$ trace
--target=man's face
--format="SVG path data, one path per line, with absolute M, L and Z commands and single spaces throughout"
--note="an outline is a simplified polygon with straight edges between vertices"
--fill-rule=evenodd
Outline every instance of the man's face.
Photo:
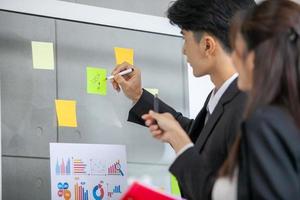
M 193 70 L 193 73 L 195 77 L 200 77 L 202 76 L 211 74 L 212 67 L 214 62 L 212 56 L 208 54 L 207 48 L 210 48 L 205 40 L 206 40 L 208 35 L 205 33 L 203 33 L 201 38 L 199 42 L 195 37 L 194 32 L 190 31 L 182 30 L 182 32 L 184 39 L 183 54 L 187 56 L 187 61 L 191 66 Z

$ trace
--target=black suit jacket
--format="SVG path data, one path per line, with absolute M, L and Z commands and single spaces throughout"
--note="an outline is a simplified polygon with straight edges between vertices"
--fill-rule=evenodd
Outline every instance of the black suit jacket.
M 239 168 L 238 198 L 242 200 L 256 200 L 265 199 L 270 200 L 277 199 L 296 200 L 300 199 L 300 129 L 296 126 L 295 122 L 291 117 L 289 112 L 277 106 L 263 106 L 256 110 L 252 115 L 242 126 L 241 149 Z
M 227 156 L 228 153 L 238 131 L 242 117 L 246 96 L 246 95 L 237 89 L 237 80 L 234 80 L 230 85 L 221 98 L 211 116 L 205 126 L 206 108 L 210 95 L 208 97 L 203 108 L 194 121 L 187 118 L 164 103 L 165 102 L 160 101 L 160 113 L 168 112 L 171 113 L 189 135 L 192 141 L 195 145 L 179 156 L 170 167 L 170 172 L 177 178 L 183 197 L 190 200 L 202 200 L 211 199 L 211 192 L 216 176 L 218 170 Z M 153 95 L 144 90 L 142 97 L 131 110 L 130 109 L 128 120 L 139 124 L 144 125 L 144 121 L 140 117 L 153 108 Z

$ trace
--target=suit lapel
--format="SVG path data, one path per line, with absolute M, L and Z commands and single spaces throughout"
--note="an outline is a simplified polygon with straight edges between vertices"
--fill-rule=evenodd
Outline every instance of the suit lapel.
M 225 92 L 221 98 L 212 114 L 208 120 L 206 124 L 202 130 L 196 142 L 197 149 L 198 147 L 200 152 L 201 151 L 205 143 L 209 137 L 213 130 L 215 126 L 218 122 L 222 116 L 224 111 L 224 105 L 232 100 L 239 92 L 238 88 L 237 87 L 237 80 L 238 79 L 234 80 Z
M 189 135 L 193 143 L 197 143 L 196 142 L 199 136 L 199 132 L 200 131 L 197 131 L 202 129 L 204 125 L 205 119 L 207 113 L 206 108 L 209 101 L 210 97 L 212 93 L 212 91 L 211 91 L 206 100 L 202 109 L 197 116 L 192 124 L 192 125 L 189 131 Z
M 222 103 L 221 105 L 219 102 L 214 111 L 208 120 L 206 124 L 202 130 L 201 133 L 198 138 L 196 144 L 197 147 L 200 147 L 199 151 L 201 151 L 204 144 L 210 135 L 214 127 L 219 120 L 223 113 L 224 109 Z

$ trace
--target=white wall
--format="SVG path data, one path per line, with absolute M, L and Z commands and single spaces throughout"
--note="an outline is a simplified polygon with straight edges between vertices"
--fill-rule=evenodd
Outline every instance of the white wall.
M 191 118 L 195 118 L 203 106 L 205 102 L 207 96 L 214 86 L 209 77 L 210 76 L 207 76 L 199 78 L 195 78 L 192 71 L 192 69 L 189 65 L 188 73 L 189 81 L 189 98 L 190 116 Z

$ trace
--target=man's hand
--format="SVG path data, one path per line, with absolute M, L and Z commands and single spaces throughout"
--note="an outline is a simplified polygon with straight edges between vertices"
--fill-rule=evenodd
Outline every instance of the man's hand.
M 146 114 L 141 117 L 145 120 L 146 127 L 147 125 L 153 137 L 164 142 L 170 143 L 171 145 L 174 149 L 177 154 L 182 148 L 188 144 L 192 143 L 192 142 L 185 131 L 184 131 L 180 125 L 171 114 L 168 113 L 160 114 L 150 111 L 149 114 Z
M 121 88 L 125 95 L 135 103 L 139 100 L 143 92 L 141 84 L 141 73 L 139 69 L 130 64 L 126 62 L 116 66 L 112 72 L 113 73 L 111 74 L 115 76 L 113 80 L 111 81 L 114 89 L 120 92 Z M 131 68 L 134 70 L 131 73 L 123 76 L 118 75 L 119 72 L 129 69 Z

